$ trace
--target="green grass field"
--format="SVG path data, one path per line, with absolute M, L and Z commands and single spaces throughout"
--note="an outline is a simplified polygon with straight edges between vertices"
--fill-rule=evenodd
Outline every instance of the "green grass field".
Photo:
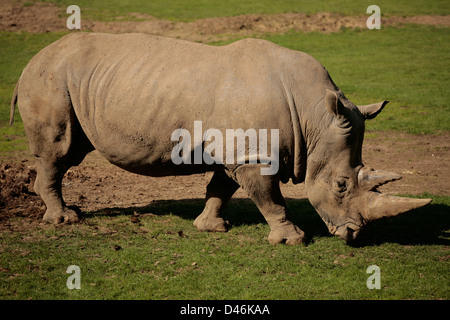
M 248 200 L 233 200 L 224 213 L 224 217 L 237 224 L 227 233 L 199 233 L 192 224 L 193 220 L 202 209 L 203 201 L 162 201 L 148 207 L 138 209 L 140 223 L 132 223 L 130 219 L 136 208 L 90 213 L 82 223 L 63 227 L 23 225 L 22 231 L 2 232 L 0 240 L 1 249 L 0 299 L 200 299 L 204 300 L 265 299 L 448 299 L 450 295 L 448 284 L 448 234 L 441 231 L 449 227 L 448 215 L 449 197 L 435 197 L 431 207 L 390 220 L 380 221 L 370 226 L 352 246 L 333 236 L 329 236 L 325 226 L 306 200 L 288 200 L 288 208 L 296 214 L 292 220 L 310 235 L 308 246 L 271 246 L 267 240 L 269 229 L 254 205 Z M 69 290 L 66 285 L 68 275 L 66 270 L 72 264 L 81 268 L 81 290 Z M 368 290 L 366 282 L 370 274 L 366 272 L 369 265 L 377 265 L 381 271 L 381 289 Z
M 13 218 L 0 234 L 0 299 L 194 299 L 420 299 L 450 299 L 448 262 L 450 222 L 448 217 L 450 196 L 423 195 L 433 198 L 433 203 L 425 208 L 395 218 L 374 223 L 362 232 L 358 241 L 350 245 L 328 234 L 325 226 L 307 200 L 289 199 L 288 204 L 294 222 L 307 233 L 309 240 L 306 246 L 271 246 L 267 240 L 269 228 L 251 201 L 234 199 L 225 212 L 225 218 L 235 224 L 228 233 L 214 234 L 197 232 L 192 223 L 205 202 L 197 200 L 160 201 L 148 207 L 87 212 L 85 220 L 76 225 L 56 226 L 33 223 L 25 218 Z M 366 104 L 383 100 L 391 100 L 385 111 L 367 125 L 369 131 L 390 130 L 415 134 L 432 134 L 447 133 L 450 129 L 449 91 L 450 33 L 448 28 L 409 25 L 399 28 L 383 28 L 379 30 L 345 30 L 332 34 L 310 33 L 291 33 L 263 37 L 280 45 L 309 53 L 322 63 L 349 99 L 358 104 Z M 141 1 L 80 1 L 76 1 L 88 17 L 107 21 L 130 12 L 142 12 L 161 18 L 188 21 L 200 18 L 254 13 L 307 12 L 333 11 L 351 15 L 365 15 L 353 1 L 341 0 L 332 4 L 313 1 L 254 1 Z M 8 126 L 10 100 L 16 82 L 29 59 L 42 48 L 61 37 L 63 33 L 36 34 L 0 32 L 0 158 L 4 160 L 28 148 L 20 116 L 16 110 L 14 127 Z M 450 14 L 449 1 L 380 1 L 378 3 L 385 15 Z M 81 290 L 68 290 L 66 268 L 77 264 L 81 270 Z M 366 283 L 370 275 L 366 271 L 370 265 L 378 265 L 381 271 L 381 290 L 368 290 Z M 132 223 L 130 218 L 136 210 L 139 214 L 140 223 Z M 73 2 L 62 0 L 53 2 L 65 7 Z M 364 9 L 373 2 L 363 2 Z

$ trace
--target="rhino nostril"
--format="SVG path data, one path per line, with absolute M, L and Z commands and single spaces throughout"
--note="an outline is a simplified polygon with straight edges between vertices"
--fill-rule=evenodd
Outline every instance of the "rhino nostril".
M 346 238 L 346 241 L 354 240 L 356 236 L 355 231 L 352 229 L 348 227 L 347 226 L 347 230 L 345 238 Z

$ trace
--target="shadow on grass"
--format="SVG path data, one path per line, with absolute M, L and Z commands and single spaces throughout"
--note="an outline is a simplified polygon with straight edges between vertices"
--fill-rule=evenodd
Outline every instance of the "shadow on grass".
M 450 245 L 449 234 L 450 225 L 449 206 L 441 204 L 431 204 L 423 208 L 412 211 L 396 217 L 375 221 L 365 226 L 357 239 L 348 244 L 355 247 L 361 247 L 379 245 L 385 243 L 396 243 L 404 245 Z M 161 216 L 172 214 L 188 220 L 194 220 L 202 211 L 205 203 L 205 199 L 183 199 L 179 200 L 156 200 L 147 206 L 122 208 L 107 208 L 84 215 L 87 219 L 95 215 L 112 217 L 117 216 L 132 215 L 136 212 L 140 214 L 150 213 Z M 307 199 L 298 199 L 286 198 L 290 220 L 305 232 L 307 245 L 311 243 L 315 237 L 331 237 L 325 225 Z M 230 222 L 231 228 L 246 225 L 254 225 L 266 222 L 254 203 L 250 199 L 238 198 L 233 198 L 221 216 Z
M 428 206 L 405 213 L 396 217 L 375 221 L 367 225 L 361 232 L 359 236 L 351 245 L 356 247 L 360 247 L 374 245 L 379 245 L 385 243 L 397 243 L 403 245 L 450 245 L 450 208 L 448 205 L 432 203 Z

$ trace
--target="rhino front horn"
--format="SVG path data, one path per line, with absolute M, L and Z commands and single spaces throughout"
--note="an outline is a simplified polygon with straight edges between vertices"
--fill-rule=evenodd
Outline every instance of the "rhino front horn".
M 433 199 L 415 199 L 411 198 L 401 197 L 392 196 L 375 192 L 369 191 L 365 203 L 364 207 L 361 211 L 363 216 L 366 221 L 371 221 L 387 217 L 392 217 L 411 210 L 417 209 L 426 205 L 430 203 Z

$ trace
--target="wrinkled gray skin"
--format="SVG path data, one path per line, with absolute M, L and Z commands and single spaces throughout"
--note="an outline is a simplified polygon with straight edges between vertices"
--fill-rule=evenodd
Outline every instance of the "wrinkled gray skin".
M 361 154 L 365 120 L 376 116 L 387 102 L 365 106 L 356 106 L 348 100 L 333 82 L 324 67 L 309 55 L 284 48 L 263 40 L 245 39 L 220 48 L 174 39 L 138 34 L 118 35 L 78 33 L 68 35 L 40 51 L 25 68 L 16 87 L 11 106 L 11 118 L 17 102 L 32 151 L 37 159 L 37 177 L 34 188 L 48 207 L 43 220 L 55 223 L 78 221 L 77 213 L 65 206 L 61 191 L 61 182 L 66 171 L 81 162 L 86 154 L 96 149 L 112 163 L 128 171 L 151 176 L 184 175 L 209 171 L 216 172 L 207 187 L 205 208 L 193 223 L 200 231 L 227 231 L 227 224 L 219 214 L 239 186 L 245 190 L 264 216 L 270 227 L 269 241 L 273 244 L 279 243 L 296 244 L 304 242 L 304 233 L 286 217 L 286 206 L 278 185 L 291 179 L 294 183 L 305 182 L 308 198 L 332 233 L 346 240 L 354 239 L 361 228 L 369 221 L 398 214 L 425 205 L 431 201 L 386 196 L 375 191 L 378 186 L 401 177 L 397 175 L 368 169 L 362 165 Z M 223 132 L 227 129 L 279 129 L 280 161 L 278 174 L 260 175 L 261 164 L 224 165 L 188 164 L 174 165 L 171 159 L 171 151 L 175 144 L 170 138 L 174 129 L 187 128 L 193 135 L 193 122 L 203 121 L 203 129 L 216 128 Z

